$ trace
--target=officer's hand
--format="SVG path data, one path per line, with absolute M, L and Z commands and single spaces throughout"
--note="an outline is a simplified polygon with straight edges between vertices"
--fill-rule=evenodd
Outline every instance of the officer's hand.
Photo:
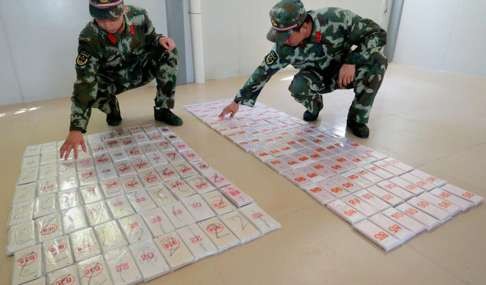
M 167 37 L 161 37 L 159 40 L 160 45 L 169 51 L 172 51 L 175 47 L 176 49 L 176 45 L 175 43 L 171 38 Z
M 86 154 L 87 150 L 82 133 L 79 131 L 70 131 L 65 141 L 60 150 L 60 157 L 65 159 L 66 160 L 69 156 L 72 150 L 73 150 L 74 154 L 74 158 L 77 159 L 78 157 L 78 148 L 80 145 L 82 149 Z
M 235 102 L 232 102 L 232 103 L 225 107 L 219 116 L 220 119 L 224 119 L 225 116 L 229 114 L 230 114 L 230 118 L 233 118 L 236 113 L 238 112 L 239 108 L 239 104 Z
M 353 82 L 355 78 L 356 69 L 355 65 L 349 64 L 343 64 L 341 68 L 340 68 L 338 80 L 338 87 L 341 88 L 346 88 L 349 84 Z

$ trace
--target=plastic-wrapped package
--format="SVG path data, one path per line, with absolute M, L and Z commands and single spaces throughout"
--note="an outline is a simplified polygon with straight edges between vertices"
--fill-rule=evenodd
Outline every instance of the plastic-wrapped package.
M 251 222 L 244 216 L 239 211 L 234 211 L 219 217 L 223 222 L 239 239 L 242 243 L 246 243 L 256 239 L 262 235 Z
M 167 233 L 171 232 L 175 230 L 175 228 L 172 224 L 169 219 L 160 208 L 154 208 L 149 210 L 148 210 L 141 213 L 142 216 L 149 228 L 153 236 L 156 237 L 161 235 Z
M 36 219 L 37 234 L 40 242 L 42 242 L 63 235 L 61 215 L 57 214 L 53 214 Z
M 401 245 L 401 242 L 383 229 L 368 220 L 364 220 L 353 225 L 354 228 L 383 249 L 387 252 Z
M 16 189 L 13 200 L 13 205 L 21 204 L 27 202 L 31 202 L 36 198 L 37 183 L 29 183 L 31 184 L 19 185 L 16 188 Z
M 165 182 L 166 185 L 173 194 L 180 199 L 196 194 L 196 192 L 183 180 L 179 178 L 177 179 L 173 179 Z
M 209 205 L 212 209 L 217 215 L 221 215 L 232 211 L 236 208 L 235 207 L 232 203 L 227 200 L 225 196 L 218 191 L 214 191 L 203 194 L 204 199 L 208 202 Z
M 370 192 L 366 190 L 362 190 L 355 193 L 355 195 L 361 199 L 367 202 L 376 208 L 380 211 L 382 211 L 390 207 L 390 205 L 376 196 Z
M 111 218 L 106 205 L 104 201 L 100 201 L 95 203 L 85 205 L 86 216 L 87 216 L 90 226 L 94 226 L 109 221 Z
M 71 265 L 73 266 L 66 267 L 62 269 L 60 269 L 49 274 L 48 273 L 48 277 L 49 285 L 67 284 L 72 285 L 81 285 L 80 280 L 78 275 L 76 265 Z
M 24 159 L 29 156 L 39 156 L 41 151 L 41 145 L 28 145 L 25 150 L 23 155 L 24 157 Z
M 45 268 L 46 272 L 51 272 L 67 266 L 73 264 L 74 260 L 73 259 L 71 248 L 69 240 L 67 236 L 64 236 L 43 242 L 43 249 L 45 261 Z
M 183 205 L 180 201 L 172 204 L 162 207 L 162 208 L 165 213 L 169 218 L 172 223 L 176 228 L 180 228 L 187 225 L 194 223 L 194 219 L 193 218 L 188 211 Z
M 221 189 L 222 193 L 236 206 L 239 208 L 249 204 L 253 202 L 253 198 L 252 198 L 248 195 L 233 185 L 229 185 L 222 188 Z
M 58 187 L 57 176 L 56 178 L 57 173 L 53 175 L 55 176 L 44 178 L 43 179 L 38 181 L 37 184 L 38 188 L 37 189 L 38 195 L 42 195 L 47 194 L 54 193 L 58 191 Z
M 78 180 L 76 175 L 67 175 L 59 177 L 59 187 L 60 191 L 76 188 L 79 186 Z
M 427 190 L 431 190 L 437 187 L 440 187 L 448 183 L 444 180 L 436 177 L 417 169 L 415 169 L 409 173 L 411 175 L 420 178 L 422 182 L 423 182 L 425 186 L 421 188 L 425 188 Z
M 207 235 L 200 229 L 198 225 L 194 224 L 178 229 L 177 231 L 179 235 L 184 242 L 192 253 L 196 261 L 204 258 L 218 253 L 218 249 L 216 247 Z
M 423 224 L 418 222 L 401 211 L 394 208 L 390 208 L 382 212 L 382 214 L 397 223 L 398 223 L 411 231 L 416 235 L 421 233 L 425 231 L 427 229 L 426 228 Z
M 454 216 L 460 213 L 461 212 L 461 208 L 460 208 L 451 202 L 435 196 L 431 194 L 428 192 L 422 194 L 417 198 L 422 199 L 423 199 L 429 202 L 438 208 L 439 208 L 447 212 L 452 216 Z
M 403 243 L 407 242 L 409 240 L 415 236 L 415 233 L 411 231 L 399 224 L 393 221 L 382 214 L 381 213 L 373 216 L 369 218 L 369 220 L 384 229 L 391 234 L 397 238 Z
M 13 205 L 13 206 L 10 213 L 9 225 L 11 226 L 17 224 L 22 223 L 29 220 L 32 220 L 34 209 L 34 201 L 28 201 L 30 202 L 26 202 Z
M 105 253 L 114 249 L 122 247 L 129 245 L 128 244 L 123 235 L 116 221 L 112 220 L 112 221 L 96 226 L 94 229 L 100 245 L 102 249 Z
M 162 183 L 162 179 L 160 178 L 158 174 L 154 169 L 150 168 L 148 169 L 143 171 L 139 173 L 140 176 L 143 184 L 148 188 L 151 187 L 155 187 L 161 184 Z
M 117 177 L 118 176 L 117 172 L 112 164 L 105 164 L 101 165 L 98 165 L 96 168 L 97 174 L 100 180 L 112 179 Z
M 226 186 L 231 184 L 231 182 L 226 179 L 222 174 L 214 170 L 210 171 L 208 171 L 203 173 L 204 176 L 214 185 L 219 188 Z
M 39 169 L 38 167 L 33 167 L 31 168 L 23 168 L 21 171 L 20 175 L 17 180 L 17 184 L 19 185 L 31 183 L 36 181 L 38 177 L 38 173 Z
M 168 181 L 179 178 L 179 176 L 174 168 L 169 164 L 164 164 L 166 165 L 161 165 L 154 167 L 154 168 L 160 176 L 163 181 Z
M 216 189 L 207 179 L 202 176 L 196 175 L 197 176 L 193 176 L 186 179 L 185 180 L 197 193 L 202 194 L 212 191 Z
M 156 207 L 155 203 L 152 200 L 145 190 L 136 190 L 129 193 L 127 193 L 127 197 L 131 205 L 132 205 L 136 212 L 139 212 L 151 209 Z
M 121 182 L 126 193 L 129 193 L 133 191 L 139 190 L 143 190 L 143 185 L 139 179 L 138 176 L 134 175 L 130 175 L 132 176 L 125 176 L 121 178 L 120 179 Z
M 114 284 L 127 285 L 132 285 L 137 284 L 143 281 L 142 276 L 128 248 L 125 247 L 120 249 L 114 250 L 107 253 L 104 256 L 110 270 L 113 281 Z
M 414 196 L 414 193 L 412 193 L 401 187 L 397 184 L 395 183 L 391 180 L 386 180 L 376 184 L 380 187 L 386 191 L 387 191 L 399 197 L 404 200 L 407 200 Z
M 129 216 L 135 213 L 127 199 L 124 195 L 120 195 L 107 200 L 106 201 L 106 202 L 109 208 L 114 219 L 118 219 L 124 217 Z
M 483 202 L 484 198 L 472 192 L 464 190 L 464 189 L 458 187 L 451 184 L 447 184 L 442 187 L 441 188 L 457 196 L 467 200 L 471 202 L 475 205 L 478 205 Z
M 431 194 L 448 201 L 452 203 L 461 208 L 462 211 L 466 211 L 474 206 L 475 205 L 471 202 L 453 194 L 441 188 L 438 188 L 431 191 L 430 192 Z
M 146 155 L 152 166 L 163 165 L 167 164 L 168 162 L 164 156 L 159 152 L 152 152 L 154 153 L 150 153 L 146 154 Z
M 348 205 L 341 200 L 336 200 L 326 205 L 329 209 L 345 220 L 351 224 L 354 224 L 363 220 L 366 219 L 366 216 L 359 212 L 359 211 Z
M 354 208 L 360 212 L 361 213 L 368 217 L 373 215 L 379 212 L 379 209 L 378 209 L 372 205 L 358 197 L 358 196 L 353 195 L 349 195 L 341 199 L 343 201 L 350 206 Z
M 140 215 L 133 215 L 120 219 L 119 222 L 120 226 L 126 237 L 129 243 L 132 244 L 143 241 L 152 239 L 151 234 Z
M 402 200 L 402 199 L 395 195 L 386 191 L 381 188 L 377 186 L 372 186 L 366 189 L 368 191 L 379 198 L 387 203 L 392 206 L 395 206 L 400 204 L 405 201 Z
M 371 165 L 364 166 L 363 169 L 367 170 L 368 172 L 372 173 L 377 176 L 385 180 L 390 179 L 394 177 L 394 174 L 391 173 L 384 169 L 377 166 L 373 164 L 369 164 Z
M 175 270 L 191 263 L 194 262 L 194 258 L 192 254 L 176 232 L 172 232 L 158 237 L 154 239 L 154 241 L 167 261 L 171 269 Z
M 311 183 L 303 186 L 303 189 L 310 195 L 320 203 L 320 204 L 325 205 L 335 200 L 337 198 L 336 197 L 324 188 L 322 187 L 318 184 L 314 183 Z
M 12 284 L 17 285 L 40 278 L 43 274 L 41 245 L 37 243 L 37 245 L 15 252 L 14 259 L 14 266 L 12 276 Z
M 215 217 L 210 219 L 200 222 L 198 224 L 204 232 L 205 232 L 220 251 L 224 251 L 237 245 L 241 242 L 218 217 Z
M 110 179 L 104 180 L 100 182 L 102 191 L 103 191 L 105 197 L 109 198 L 117 196 L 123 194 L 123 188 L 121 182 L 117 179 L 119 178 L 112 178 L 114 179 Z
M 63 212 L 62 216 L 64 232 L 67 234 L 86 228 L 88 225 L 84 212 L 83 208 L 81 207 L 75 207 L 67 210 Z
M 103 200 L 103 195 L 102 195 L 100 187 L 96 184 L 92 184 L 92 185 L 85 186 L 80 188 L 80 192 L 85 204 L 88 204 Z
M 86 260 L 81 262 L 77 264 L 80 280 L 81 285 L 113 285 L 110 275 L 109 270 L 102 256 L 100 255 Z
M 74 255 L 75 261 L 78 262 L 97 255 L 100 254 L 100 249 L 93 230 L 92 228 L 87 228 L 70 234 L 71 244 Z
M 401 211 L 410 217 L 423 224 L 427 229 L 429 231 L 440 225 L 440 223 L 437 219 L 418 209 L 407 203 L 404 203 L 400 205 L 395 208 L 400 211 Z
M 422 198 L 415 197 L 406 202 L 413 206 L 432 216 L 437 219 L 440 223 L 443 223 L 447 221 L 451 218 L 451 216 L 448 212 L 437 207 L 428 201 Z
M 197 171 L 187 162 L 186 161 L 182 161 L 175 164 L 174 163 L 174 167 L 179 174 L 182 178 L 186 178 L 197 175 Z
M 266 234 L 267 233 L 275 230 L 281 228 L 281 225 L 272 217 L 268 214 L 256 204 L 253 203 L 249 205 L 241 208 L 240 207 L 239 211 L 244 214 L 246 218 L 247 218 L 259 229 L 262 234 Z
M 371 186 L 375 183 L 367 179 L 361 175 L 362 168 L 356 168 L 358 169 L 353 169 L 342 174 L 341 175 L 352 181 L 358 185 L 363 188 L 366 188 Z
M 147 190 L 149 194 L 157 205 L 159 207 L 161 207 L 177 202 L 176 198 L 172 195 L 172 194 L 165 186 L 161 185 L 157 187 L 150 188 Z
M 135 170 L 140 173 L 141 172 L 150 169 L 151 165 L 151 164 L 147 158 L 145 156 L 141 155 L 140 156 L 132 157 L 131 162 L 132 165 Z
M 117 170 L 118 174 L 120 177 L 133 175 L 137 173 L 136 172 L 135 170 L 129 162 L 130 161 L 123 161 L 115 163 L 115 169 Z
M 34 216 L 34 218 L 38 218 L 44 216 L 55 213 L 58 211 L 57 198 L 57 194 L 55 193 L 50 193 L 52 194 L 48 194 L 42 195 L 37 197 L 35 205 Z
M 63 191 L 58 193 L 59 209 L 64 210 L 82 205 L 82 203 L 81 198 L 77 189 L 71 189 L 73 190 L 69 190 Z
M 11 255 L 15 252 L 28 247 L 35 245 L 37 241 L 34 223 L 33 221 L 26 221 L 26 222 L 12 226 L 8 229 L 8 242 L 6 250 L 7 251 L 7 255 Z
M 170 271 L 169 265 L 168 265 L 152 240 L 148 240 L 138 243 L 134 244 L 129 247 L 136 262 L 142 274 L 144 281 L 147 282 L 158 277 L 162 276 Z
M 78 176 L 80 185 L 83 186 L 94 184 L 97 182 L 97 176 L 95 168 L 88 168 L 84 169 L 78 170 Z
M 400 187 L 411 193 L 415 196 L 419 195 L 425 191 L 426 190 L 422 188 L 416 184 L 412 182 L 406 180 L 402 178 L 404 176 L 399 176 L 401 177 L 395 177 L 390 180 L 390 183 L 392 183 L 399 186 Z
M 182 202 L 186 207 L 196 222 L 197 221 L 201 221 L 215 216 L 215 214 L 201 196 L 196 194 L 192 196 L 183 198 Z

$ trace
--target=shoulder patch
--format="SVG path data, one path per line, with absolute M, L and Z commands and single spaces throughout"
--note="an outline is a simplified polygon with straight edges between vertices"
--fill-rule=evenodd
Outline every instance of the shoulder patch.
M 84 52 L 80 52 L 77 57 L 76 60 L 76 65 L 81 66 L 82 66 L 86 65 L 90 57 L 90 55 Z
M 275 50 L 272 50 L 265 58 L 265 62 L 267 65 L 271 65 L 275 63 L 279 58 L 277 52 L 276 54 Z

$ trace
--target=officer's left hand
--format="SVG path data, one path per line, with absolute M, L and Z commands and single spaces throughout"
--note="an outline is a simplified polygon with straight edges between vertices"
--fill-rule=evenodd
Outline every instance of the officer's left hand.
M 175 43 L 171 38 L 167 37 L 161 37 L 159 40 L 160 45 L 169 51 L 172 51 L 175 47 L 176 49 L 176 45 Z
M 341 88 L 346 88 L 349 84 L 353 82 L 355 78 L 356 69 L 355 65 L 349 64 L 343 64 L 340 69 L 339 73 L 338 82 L 338 87 Z

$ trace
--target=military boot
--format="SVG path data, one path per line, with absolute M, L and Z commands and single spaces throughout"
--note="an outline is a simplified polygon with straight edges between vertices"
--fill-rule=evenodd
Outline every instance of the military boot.
M 175 114 L 171 112 L 171 110 L 166 108 L 154 107 L 154 119 L 157 121 L 163 122 L 169 125 L 174 126 L 179 126 L 183 125 L 183 120 Z

